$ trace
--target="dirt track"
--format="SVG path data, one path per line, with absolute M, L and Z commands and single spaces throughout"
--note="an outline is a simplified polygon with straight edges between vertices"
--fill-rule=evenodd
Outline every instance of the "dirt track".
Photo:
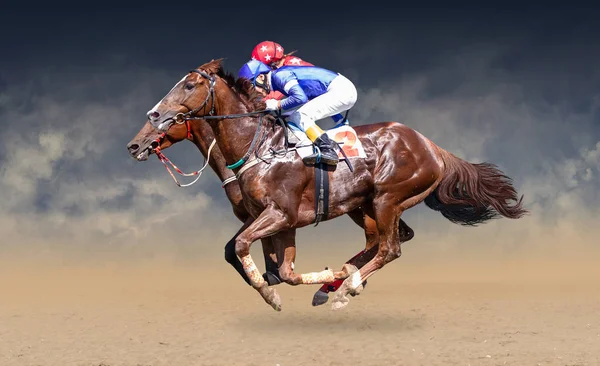
M 448 264 L 448 268 L 393 266 L 374 277 L 361 296 L 353 299 L 342 312 L 332 312 L 328 304 L 314 309 L 309 303 L 316 287 L 278 286 L 283 302 L 283 312 L 277 314 L 234 274 L 221 267 L 216 271 L 157 266 L 132 269 L 99 268 L 87 269 L 69 267 L 48 269 L 22 268 L 2 271 L 0 314 L 0 365 L 183 365 L 497 365 L 600 365 L 600 296 L 599 271 L 590 266 L 557 267 L 528 264 L 470 268 Z M 200 280 L 208 275 L 221 282 L 205 284 Z

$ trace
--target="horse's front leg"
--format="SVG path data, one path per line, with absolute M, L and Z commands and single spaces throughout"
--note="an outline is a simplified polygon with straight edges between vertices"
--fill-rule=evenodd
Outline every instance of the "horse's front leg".
M 343 280 L 353 273 L 352 267 L 344 266 L 343 270 L 338 272 L 328 269 L 323 271 L 300 274 L 294 273 L 294 264 L 296 253 L 295 237 L 296 231 L 294 228 L 289 230 L 280 232 L 271 237 L 280 264 L 279 271 L 279 275 L 282 281 L 290 285 L 309 284 L 319 284 L 328 283 L 339 279 Z
M 239 258 L 237 257 L 235 249 L 235 242 L 240 233 L 247 229 L 249 225 L 253 222 L 253 218 L 249 217 L 244 223 L 244 224 L 238 231 L 233 238 L 228 241 L 224 248 L 225 259 L 240 275 L 250 286 L 251 284 L 250 280 L 245 272 L 242 264 Z
M 271 285 L 275 285 L 281 282 L 278 276 L 278 266 L 275 251 L 270 237 L 261 239 L 262 243 L 265 262 L 266 271 L 263 275 L 263 278 Z M 253 220 L 253 218 L 249 218 L 233 237 L 225 246 L 224 250 L 225 254 L 225 259 L 240 275 L 249 285 L 251 285 L 250 281 L 243 268 L 242 264 L 235 251 L 235 240 L 240 233 L 248 227 Z
M 280 210 L 271 204 L 244 230 L 239 234 L 235 240 L 235 249 L 236 255 L 240 258 L 244 271 L 248 277 L 250 283 L 261 295 L 265 301 L 269 304 L 277 311 L 281 311 L 281 300 L 275 289 L 270 288 L 257 268 L 250 254 L 250 248 L 253 242 L 259 239 L 271 236 L 281 231 L 287 230 L 290 226 L 289 221 L 285 214 Z
M 278 261 L 275 250 L 271 237 L 261 239 L 265 264 L 265 273 L 263 273 L 263 278 L 268 282 L 269 286 L 280 284 L 281 280 L 278 273 Z

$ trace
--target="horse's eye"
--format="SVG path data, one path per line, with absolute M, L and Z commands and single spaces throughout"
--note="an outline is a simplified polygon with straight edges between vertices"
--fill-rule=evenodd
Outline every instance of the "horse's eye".
M 193 89 L 195 85 L 192 83 L 186 83 L 185 88 L 187 90 L 191 90 Z

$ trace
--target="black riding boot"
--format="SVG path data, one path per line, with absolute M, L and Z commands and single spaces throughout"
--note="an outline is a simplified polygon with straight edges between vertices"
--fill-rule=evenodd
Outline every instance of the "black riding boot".
M 316 139 L 314 143 L 320 150 L 321 157 L 319 162 L 329 165 L 336 166 L 339 160 L 337 150 L 335 145 L 337 145 L 334 141 L 330 139 L 326 133 L 324 133 Z M 308 165 L 314 165 L 316 162 L 319 154 L 317 152 L 304 158 L 303 162 Z

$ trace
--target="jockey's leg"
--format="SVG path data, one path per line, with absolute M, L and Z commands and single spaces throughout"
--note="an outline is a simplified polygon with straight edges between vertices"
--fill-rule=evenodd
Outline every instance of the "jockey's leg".
M 339 113 L 332 116 L 331 117 L 335 124 L 335 127 L 333 128 L 337 128 L 340 127 L 344 125 L 346 126 L 350 125 L 349 120 L 345 119 L 343 115 Z
M 335 143 L 320 127 L 314 124 L 307 129 L 306 130 L 306 134 L 319 150 L 311 155 L 307 156 L 303 158 L 304 163 L 308 165 L 315 165 L 318 161 L 329 165 L 336 166 L 339 160 L 338 154 L 336 148 Z
M 336 147 L 336 143 L 330 139 L 328 135 L 315 123 L 315 121 L 341 113 L 353 107 L 357 99 L 357 92 L 352 82 L 340 74 L 330 84 L 327 92 L 311 100 L 298 109 L 290 116 L 290 120 L 303 129 L 308 137 L 320 150 L 320 158 L 322 162 L 331 165 L 337 165 L 339 160 Z M 302 159 L 307 165 L 314 165 L 319 155 L 318 152 Z

